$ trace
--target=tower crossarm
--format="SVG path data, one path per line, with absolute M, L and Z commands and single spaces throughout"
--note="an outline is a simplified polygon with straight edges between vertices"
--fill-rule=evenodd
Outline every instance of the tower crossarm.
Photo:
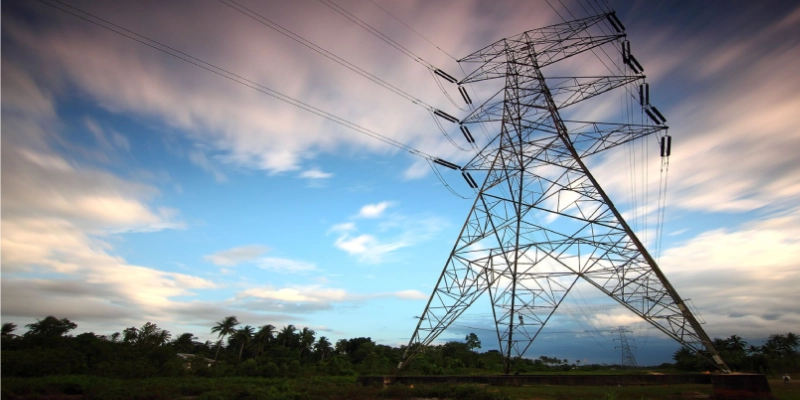
M 560 110 L 567 107 L 645 78 L 643 75 L 624 76 L 574 77 L 566 77 L 546 78 L 545 82 L 551 89 L 553 98 Z M 534 85 L 530 87 L 526 85 L 519 92 L 519 97 L 514 99 L 504 98 L 505 90 L 500 90 L 490 97 L 482 104 L 461 120 L 462 124 L 489 122 L 497 122 L 502 120 L 504 104 L 518 103 L 538 112 L 533 113 L 534 117 L 528 116 L 529 121 L 545 114 L 548 106 L 541 96 L 541 91 Z M 536 78 L 529 76 L 520 76 L 521 85 L 532 81 Z M 531 112 L 528 109 L 526 114 Z
M 572 146 L 580 156 L 584 158 L 668 129 L 666 126 L 563 120 L 564 125 L 569 127 L 568 132 Z M 551 121 L 545 121 L 541 119 L 532 123 L 522 123 L 526 129 L 545 135 L 540 137 L 530 137 L 524 145 L 530 162 L 548 163 L 567 167 L 574 164 L 574 159 L 565 143 L 552 134 L 557 132 Z M 493 141 L 485 147 L 469 161 L 462 169 L 472 171 L 489 170 L 493 167 L 489 155 L 498 151 L 497 142 Z
M 627 36 L 623 33 L 605 33 L 600 28 L 592 29 L 600 22 L 607 19 L 610 14 L 601 14 L 528 31 L 495 42 L 457 61 L 464 63 L 478 64 L 478 68 L 458 83 L 467 83 L 499 78 L 505 79 L 508 65 L 516 61 L 506 59 L 505 56 L 509 50 L 513 52 L 523 52 L 535 46 L 539 55 L 540 68 Z

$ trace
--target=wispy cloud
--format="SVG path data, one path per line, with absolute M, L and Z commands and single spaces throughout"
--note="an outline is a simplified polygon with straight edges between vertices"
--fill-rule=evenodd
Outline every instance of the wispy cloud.
M 153 208 L 149 202 L 160 193 L 154 187 L 126 179 L 83 163 L 78 159 L 68 159 L 51 148 L 51 141 L 72 148 L 78 146 L 57 133 L 60 122 L 52 111 L 54 107 L 50 99 L 29 76 L 4 60 L 3 77 L 2 161 L 3 189 L 2 215 L 3 315 L 29 318 L 40 317 L 46 312 L 78 318 L 116 318 L 134 314 L 138 318 L 170 318 L 164 310 L 175 305 L 177 296 L 192 296 L 193 290 L 215 288 L 215 283 L 199 277 L 131 264 L 114 252 L 113 242 L 109 237 L 121 232 L 152 231 L 181 227 L 174 210 Z M 90 123 L 86 128 L 89 136 L 104 133 Z M 44 279 L 58 273 L 61 279 Z
M 226 175 L 220 171 L 219 167 L 214 164 L 207 156 L 204 152 L 198 149 L 193 149 L 195 150 L 190 151 L 188 155 L 190 161 L 205 171 L 213 175 L 215 180 L 215 181 L 219 183 L 223 183 L 229 181 Z
M 393 203 L 386 201 L 373 204 L 368 204 L 362 207 L 358 213 L 357 217 L 364 218 L 376 218 L 381 217 L 383 213 Z
M 314 263 L 303 261 L 284 258 L 270 257 L 265 257 L 258 260 L 259 267 L 268 270 L 281 273 L 300 273 L 313 271 L 317 271 L 318 269 Z
M 344 289 L 331 287 L 319 284 L 311 285 L 295 285 L 277 288 L 269 286 L 265 287 L 252 288 L 241 291 L 235 297 L 236 302 L 245 304 L 250 303 L 269 304 L 270 309 L 279 310 L 292 313 L 296 312 L 317 311 L 331 309 L 338 305 L 351 304 L 356 304 L 376 299 L 421 300 L 429 298 L 417 290 L 406 290 L 394 292 L 360 293 L 352 293 Z
M 299 176 L 301 178 L 313 180 L 320 180 L 329 179 L 335 175 L 333 173 L 325 172 L 317 168 L 314 168 L 303 171 Z
M 795 306 L 800 300 L 800 294 L 794 286 L 781 284 L 785 282 L 800 282 L 800 272 L 796 267 L 800 252 L 800 212 L 789 217 L 781 216 L 747 224 L 735 229 L 719 229 L 705 232 L 682 244 L 665 251 L 661 263 L 665 271 L 684 297 L 693 298 L 713 331 L 722 334 L 737 333 L 741 335 L 757 335 L 761 332 L 789 332 L 800 323 L 800 312 Z
M 235 266 L 244 263 L 254 261 L 270 249 L 266 246 L 260 245 L 247 245 L 224 250 L 204 256 L 205 260 L 219 266 Z
M 372 235 L 367 234 L 363 234 L 356 236 L 351 236 L 344 234 L 337 238 L 335 242 L 335 246 L 351 255 L 357 256 L 362 261 L 369 263 L 379 263 L 383 261 L 388 254 L 402 248 L 410 246 L 411 242 L 402 238 L 385 242 L 382 242 Z
M 376 233 L 358 233 L 359 228 L 352 222 L 341 223 L 333 226 L 328 232 L 337 234 L 334 246 L 352 256 L 357 257 L 359 261 L 371 264 L 377 264 L 385 262 L 389 256 L 401 249 L 409 247 L 428 239 L 447 225 L 442 219 L 434 217 L 410 217 L 397 213 L 378 222 Z M 365 205 L 354 218 L 378 219 L 384 216 L 384 211 L 393 203 L 386 201 L 378 203 Z

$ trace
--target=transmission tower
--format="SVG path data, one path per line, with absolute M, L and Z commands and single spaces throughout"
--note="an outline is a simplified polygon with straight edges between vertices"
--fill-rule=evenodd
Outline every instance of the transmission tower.
M 457 83 L 465 102 L 471 102 L 462 85 L 502 81 L 502 89 L 461 120 L 445 114 L 439 116 L 459 124 L 468 142 L 475 143 L 469 128 L 479 129 L 481 124 L 499 125 L 498 133 L 463 167 L 438 159 L 440 165 L 460 170 L 469 185 L 477 191 L 476 199 L 410 340 L 399 369 L 408 364 L 415 354 L 431 343 L 469 307 L 484 294 L 490 300 L 501 354 L 505 357 L 505 372 L 509 374 L 515 361 L 523 355 L 579 279 L 584 280 L 683 345 L 708 358 L 722 371 L 728 370 L 703 329 L 587 167 L 585 159 L 609 149 L 654 134 L 667 140 L 664 116 L 649 104 L 649 88 L 644 81 L 643 68 L 631 53 L 624 29 L 614 13 L 605 13 L 529 31 L 499 40 L 458 61 L 474 72 Z M 589 122 L 562 118 L 562 113 L 574 113 L 575 105 L 617 89 L 638 95 L 639 116 L 643 119 L 645 114 L 652 120 L 638 124 Z M 571 77 L 547 77 L 545 68 L 599 47 L 622 57 L 611 76 Z
M 615 347 L 621 349 L 621 366 L 626 367 L 637 367 L 638 365 L 631 350 L 631 347 L 636 347 L 629 345 L 626 333 L 632 333 L 625 326 L 621 326 L 611 332 L 614 333 L 619 333 L 619 338 L 613 340 L 615 341 L 619 340 L 620 345 Z

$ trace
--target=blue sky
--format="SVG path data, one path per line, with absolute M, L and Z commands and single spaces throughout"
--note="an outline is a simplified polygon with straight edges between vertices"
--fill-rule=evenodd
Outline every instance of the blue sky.
M 245 325 L 307 326 L 332 339 L 368 336 L 385 345 L 406 344 L 473 202 L 453 196 L 419 158 L 43 4 L 4 1 L 2 19 L 2 321 L 23 325 L 52 314 L 75 321 L 80 330 L 108 334 L 151 321 L 177 335 L 186 331 L 208 340 L 214 322 L 233 314 Z M 800 47 L 800 8 L 788 2 L 719 2 L 695 5 L 684 2 L 611 2 L 627 29 L 633 52 L 644 66 L 653 102 L 667 117 L 674 140 L 659 263 L 680 294 L 695 304 L 711 337 L 739 335 L 756 343 L 770 334 L 796 331 L 799 323 L 800 200 L 800 82 L 795 75 Z M 469 157 L 445 140 L 427 111 L 214 0 L 195 2 L 66 2 L 76 7 L 432 155 L 463 163 Z M 393 2 L 376 0 L 336 2 L 420 57 L 459 78 L 464 76 L 454 60 L 429 42 L 458 58 L 506 36 L 562 21 L 555 11 L 569 17 L 561 2 L 504 2 Z M 241 2 L 257 12 L 432 106 L 459 115 L 426 68 L 316 0 L 290 2 Z M 641 363 L 664 363 L 678 346 L 587 287 L 579 287 L 528 354 L 613 363 L 620 357 L 610 330 L 622 324 L 631 328 Z M 645 187 L 656 194 L 660 175 L 655 140 L 597 158 L 590 165 L 602 184 L 651 246 L 655 246 L 655 194 L 634 205 L 631 194 Z M 488 303 L 483 301 L 440 338 L 461 340 L 470 330 L 479 334 L 486 348 L 493 348 Z M 458 193 L 470 194 L 460 176 L 444 176 Z M 614 115 L 608 105 L 585 112 L 600 118 Z M 577 16 L 589 3 L 563 2 Z M 624 162 L 632 153 L 639 157 L 634 166 Z M 375 5 L 390 11 L 424 38 Z

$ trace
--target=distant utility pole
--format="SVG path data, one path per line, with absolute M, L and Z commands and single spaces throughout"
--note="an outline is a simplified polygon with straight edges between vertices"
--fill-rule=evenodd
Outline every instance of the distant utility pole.
M 626 337 L 626 333 L 633 333 L 624 326 L 619 326 L 618 328 L 611 331 L 613 333 L 619 333 L 619 338 L 613 340 L 615 341 L 619 341 L 620 345 L 614 347 L 620 349 L 621 349 L 621 366 L 630 367 L 637 367 L 638 365 L 635 359 L 631 350 L 631 347 L 636 348 L 635 346 L 630 346 Z

